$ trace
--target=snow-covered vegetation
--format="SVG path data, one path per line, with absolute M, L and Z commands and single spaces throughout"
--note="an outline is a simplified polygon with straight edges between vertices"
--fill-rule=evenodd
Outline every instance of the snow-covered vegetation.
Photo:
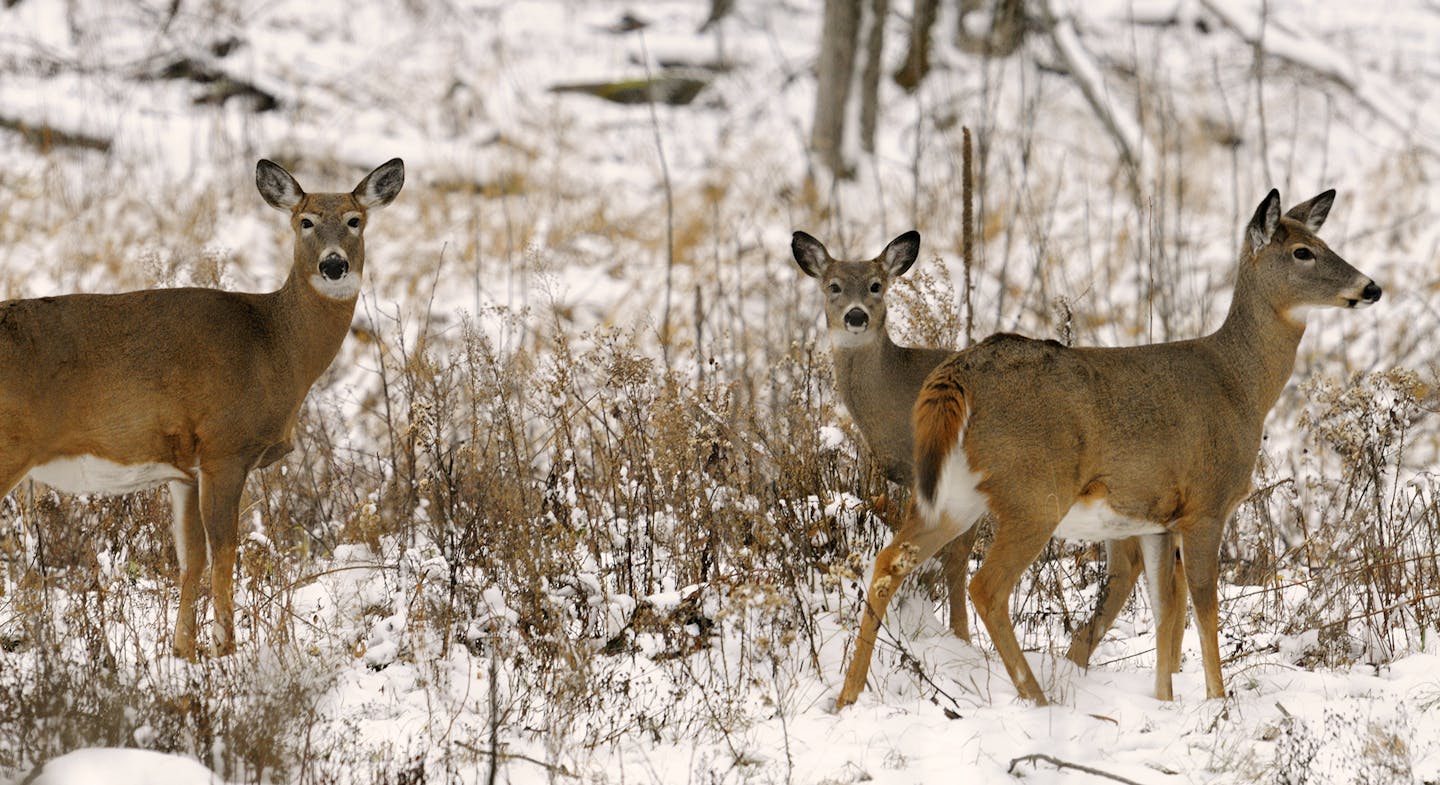
M 352 334 L 305 404 L 294 454 L 251 478 L 243 524 L 235 656 L 187 662 L 168 656 L 177 595 L 166 492 L 73 498 L 28 481 L 0 502 L 0 778 L 22 778 L 54 758 L 37 782 L 201 782 L 194 760 L 230 783 L 620 782 L 903 783 L 954 781 L 1440 782 L 1440 550 L 1435 409 L 1440 147 L 1440 8 L 1431 0 L 1368 4 L 1298 0 L 1026 1 L 1018 47 L 1001 55 L 964 46 L 990 18 L 941 1 L 929 74 L 912 94 L 892 82 L 911 24 L 909 3 L 888 4 L 875 152 L 844 145 L 851 177 L 837 180 L 809 148 L 823 2 L 741 0 L 702 32 L 710 2 L 449 1 L 13 0 L 0 9 L 0 299 L 179 285 L 272 290 L 289 269 L 291 229 L 254 191 L 255 159 L 274 158 L 318 190 L 343 189 L 393 155 L 406 159 L 406 188 L 368 227 L 367 280 Z M 896 340 L 951 348 L 1000 329 L 1102 346 L 1198 336 L 1224 317 L 1242 226 L 1271 186 L 1291 205 L 1333 186 L 1340 196 L 1320 236 L 1386 290 L 1373 309 L 1311 313 L 1294 378 L 1270 417 L 1251 496 L 1228 527 L 1222 552 L 1221 639 L 1229 698 L 1207 701 L 1192 624 L 1172 704 L 1152 699 L 1153 623 L 1140 591 L 1084 672 L 1060 656 L 1098 600 L 1103 553 L 1096 544 L 1054 541 L 1015 594 L 1020 638 L 1054 706 L 1021 702 L 977 621 L 973 647 L 949 634 L 938 577 L 914 579 L 889 612 L 865 694 L 841 713 L 833 705 L 860 613 L 863 572 L 888 535 L 876 500 L 906 494 L 883 480 L 834 394 L 819 290 L 790 260 L 790 232 L 804 228 L 846 258 L 869 257 L 910 227 L 924 236 L 920 260 L 891 297 Z M 976 241 L 970 290 L 962 286 L 962 127 L 975 137 Z M 593 94 L 659 76 L 699 88 L 689 103 L 615 103 Z

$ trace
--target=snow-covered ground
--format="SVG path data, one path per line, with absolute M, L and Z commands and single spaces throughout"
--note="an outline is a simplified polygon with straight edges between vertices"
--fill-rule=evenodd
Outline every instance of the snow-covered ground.
M 1435 430 L 1393 384 L 1371 376 L 1362 402 L 1343 397 L 1352 372 L 1411 368 L 1433 385 L 1440 250 L 1435 178 L 1440 165 L 1440 8 L 1425 0 L 1370 5 L 1312 0 L 1043 3 L 1073 29 L 1061 54 L 1037 31 L 1014 57 L 986 61 L 954 46 L 955 3 L 943 3 L 933 73 L 915 96 L 885 81 L 876 155 L 855 155 L 856 179 L 832 184 L 806 152 L 822 2 L 741 1 L 720 25 L 698 34 L 708 2 L 520 2 L 368 0 L 192 3 L 22 0 L 0 12 L 0 299 L 190 283 L 261 291 L 284 278 L 289 232 L 253 191 L 255 158 L 282 160 L 308 189 L 349 189 L 364 172 L 396 154 L 407 160 L 406 190 L 368 229 L 368 282 L 353 336 L 306 409 L 335 439 L 334 462 L 387 465 L 377 397 L 387 368 L 376 342 L 456 352 L 472 326 L 504 355 L 543 367 L 556 334 L 599 347 L 608 328 L 635 332 L 636 354 L 690 374 L 773 375 L 791 347 L 825 349 L 818 292 L 789 259 L 789 233 L 805 228 L 842 256 L 870 255 L 911 226 L 925 235 L 917 274 L 960 280 L 960 126 L 982 141 L 976 328 L 1056 335 L 1064 311 L 1079 342 L 1115 345 L 1196 335 L 1224 315 L 1240 226 L 1272 185 L 1290 205 L 1331 186 L 1341 194 L 1321 236 L 1387 292 L 1375 309 L 1312 314 L 1294 381 L 1271 419 L 1257 487 L 1279 489 L 1245 509 L 1225 558 L 1251 564 L 1251 547 L 1286 552 L 1269 584 L 1226 583 L 1221 597 L 1228 700 L 1206 700 L 1192 627 L 1173 704 L 1152 700 L 1149 603 L 1138 597 L 1083 673 L 1065 661 L 1062 625 L 1044 620 L 1021 638 L 1054 706 L 1020 702 L 983 634 L 972 647 L 954 638 L 919 593 L 896 602 L 859 704 L 836 714 L 833 701 L 855 629 L 858 581 L 819 565 L 791 585 L 754 575 L 689 585 L 666 573 L 630 589 L 608 553 L 567 553 L 568 571 L 533 589 L 573 615 L 574 649 L 536 638 L 523 601 L 447 558 L 436 536 L 341 537 L 374 511 L 380 483 L 338 503 L 314 541 L 338 546 L 273 556 L 299 566 L 292 582 L 241 586 L 241 602 L 293 620 L 241 627 L 241 652 L 228 661 L 185 664 L 166 657 L 174 584 L 127 563 L 142 545 L 117 542 L 101 554 L 99 605 L 117 613 L 103 667 L 138 700 L 178 706 L 184 732 L 120 711 L 123 739 L 94 733 L 30 741 L 45 750 L 88 748 L 47 764 L 36 783 L 210 783 L 198 759 L 231 782 L 275 782 L 277 764 L 298 782 L 488 782 L 566 782 L 934 783 L 955 781 L 1106 782 L 1054 759 L 1138 782 L 1440 782 L 1440 659 L 1430 587 L 1393 606 L 1364 587 L 1335 597 L 1293 570 L 1306 537 L 1381 520 L 1414 541 L 1435 542 Z M 40 609 L 27 602 L 42 553 L 18 504 L 0 507 L 6 574 L 0 588 L 0 695 L 33 695 L 48 667 L 88 668 L 95 642 L 24 640 L 25 619 L 51 613 L 61 630 L 82 626 L 86 600 L 51 591 Z M 641 76 L 665 61 L 699 69 L 723 57 L 727 65 L 688 107 L 620 106 L 551 86 Z M 1088 75 L 1140 154 L 1142 195 L 1131 197 L 1115 146 L 1071 77 Z M 793 502 L 803 519 L 877 532 L 877 520 L 853 513 L 853 487 L 815 487 Z M 626 535 L 638 521 L 585 519 L 565 489 L 563 445 L 535 455 L 533 485 L 574 508 L 570 525 Z M 38 723 L 30 705 L 0 708 L 0 772 L 20 779 L 42 762 L 17 729 Z M 1367 489 L 1329 448 L 1353 431 L 1387 446 L 1384 488 Z M 304 727 L 304 759 L 276 763 L 237 752 L 265 726 Z M 459 632 L 445 640 L 431 616 L 453 575 L 476 587 Z M 859 449 L 840 412 L 813 437 L 848 466 Z M 263 555 L 291 520 L 257 504 L 250 543 Z M 254 96 L 204 103 L 227 80 L 253 85 L 278 103 L 257 113 Z M 899 63 L 910 7 L 892 3 L 886 64 Z M 715 479 L 714 505 L 749 515 L 753 499 Z M 1337 501 L 1351 484 L 1378 499 L 1370 513 Z M 1349 569 L 1342 553 L 1305 557 L 1313 571 Z M 1095 586 L 1074 580 L 1070 608 L 1093 605 Z M 284 717 L 227 717 L 219 710 L 254 704 Z M 628 10 L 650 23 L 641 33 L 611 30 Z M 271 471 L 260 494 L 309 475 Z M 900 308 L 898 334 L 919 334 L 926 326 Z M 159 76 L 183 61 L 208 81 Z M 1048 600 L 1024 596 L 1022 610 L 1045 619 Z M 534 661 L 543 652 L 578 652 L 577 661 Z M 58 700 L 55 713 L 96 711 Z M 667 189 L 677 218 L 667 241 Z M 103 747 L 165 748 L 166 756 Z M 911 297 L 954 295 L 942 285 Z

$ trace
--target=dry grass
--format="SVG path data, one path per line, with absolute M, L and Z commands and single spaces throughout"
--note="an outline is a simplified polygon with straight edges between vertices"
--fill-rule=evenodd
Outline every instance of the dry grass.
M 357 331 L 305 407 L 299 448 L 283 466 L 254 476 L 244 520 L 265 534 L 242 549 L 242 653 L 226 661 L 187 665 L 159 656 L 174 608 L 174 570 L 164 492 L 95 501 L 20 491 L 0 503 L 0 706 L 0 773 L 20 772 L 50 755 L 83 744 L 137 745 L 192 753 L 236 782 L 425 781 L 431 758 L 357 759 L 314 729 L 337 672 L 366 650 L 368 629 L 395 615 L 406 628 L 395 659 L 420 664 L 458 650 L 504 668 L 508 690 L 486 707 L 508 727 L 554 727 L 573 712 L 599 718 L 563 740 L 592 747 L 637 732 L 653 739 L 729 734 L 751 691 L 783 667 L 814 668 L 814 614 L 825 609 L 855 619 L 859 599 L 842 588 L 887 536 L 870 511 L 826 513 L 832 497 L 892 494 L 862 454 L 824 446 L 821 427 L 846 421 L 835 401 L 815 293 L 779 248 L 765 247 L 772 228 L 835 227 L 868 254 L 886 238 L 813 189 L 742 171 L 678 189 L 676 321 L 666 367 L 644 286 L 602 305 L 555 290 L 568 264 L 592 265 L 599 281 L 638 280 L 657 271 L 665 233 L 653 205 L 625 210 L 520 152 L 493 185 L 415 182 L 372 230 L 372 290 Z M 1416 439 L 1434 400 L 1419 376 L 1396 371 L 1351 379 L 1317 376 L 1271 417 L 1274 429 L 1306 434 L 1302 446 L 1266 446 L 1253 495 L 1227 531 L 1224 578 L 1249 596 L 1222 606 L 1226 656 L 1253 654 L 1252 632 L 1318 633 L 1303 664 L 1335 666 L 1417 646 L 1407 635 L 1439 624 L 1436 485 L 1423 466 L 1435 445 Z M 1228 279 L 1197 264 L 1228 218 L 1178 219 L 1206 192 L 1184 176 L 1192 159 L 1168 148 L 1170 178 L 1151 203 L 1119 216 L 1099 195 L 1088 221 L 1061 226 L 1060 171 L 1020 157 L 1035 124 L 994 129 L 979 228 L 985 250 L 973 295 L 980 335 L 1001 328 L 1110 344 L 1190 335 L 1215 324 Z M 157 284 L 279 281 L 282 242 L 220 256 L 207 248 L 222 221 L 262 213 L 248 186 L 164 194 L 185 209 L 156 211 L 123 189 L 71 193 L 60 184 L 58 161 L 52 179 L 18 184 L 29 205 L 0 204 L 0 244 L 53 249 L 46 287 L 106 292 Z M 916 344 L 956 346 L 964 319 L 951 272 L 930 259 L 958 259 L 958 179 L 939 165 L 924 182 L 881 184 L 913 205 L 904 219 L 927 233 L 921 263 L 898 290 L 899 337 Z M 1053 544 L 1017 596 L 1017 622 L 1026 646 L 1058 647 L 1087 616 L 1101 570 L 1097 548 Z M 394 591 L 340 619 L 312 620 L 294 610 L 338 548 L 365 545 Z M 641 655 L 662 663 L 674 694 L 704 693 L 709 701 L 664 700 L 618 680 L 608 662 Z M 471 742 L 446 737 L 445 767 L 486 759 Z M 474 290 L 464 312 L 431 307 L 436 287 Z M 1369 344 L 1413 364 L 1419 350 L 1412 335 Z M 941 165 L 958 159 L 950 130 L 930 129 Z M 105 230 L 73 237 L 52 220 L 57 212 Z M 1342 348 L 1303 362 L 1344 368 Z M 33 292 L 12 273 L 0 283 L 7 296 Z M 1303 758 L 1310 742 L 1298 732 L 1286 754 Z

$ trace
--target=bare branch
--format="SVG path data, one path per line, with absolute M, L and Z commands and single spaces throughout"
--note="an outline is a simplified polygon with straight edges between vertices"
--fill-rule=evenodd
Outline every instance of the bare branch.
M 1143 785 L 1130 779 L 1087 766 L 1064 761 L 1047 754 L 1036 753 L 1019 757 L 1012 759 L 1007 772 L 1014 775 L 1017 764 L 1025 762 L 1034 763 L 1038 761 L 1044 761 L 1062 769 L 1068 768 L 1130 785 Z

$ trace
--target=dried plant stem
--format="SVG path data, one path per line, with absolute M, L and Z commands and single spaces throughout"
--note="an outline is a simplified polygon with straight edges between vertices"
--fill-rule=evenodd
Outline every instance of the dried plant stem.
M 963 284 L 963 294 L 965 305 L 965 346 L 973 344 L 974 326 L 974 315 L 973 304 L 974 228 L 973 157 L 971 133 L 969 127 L 964 127 L 962 147 L 962 199 L 963 203 L 962 222 Z

